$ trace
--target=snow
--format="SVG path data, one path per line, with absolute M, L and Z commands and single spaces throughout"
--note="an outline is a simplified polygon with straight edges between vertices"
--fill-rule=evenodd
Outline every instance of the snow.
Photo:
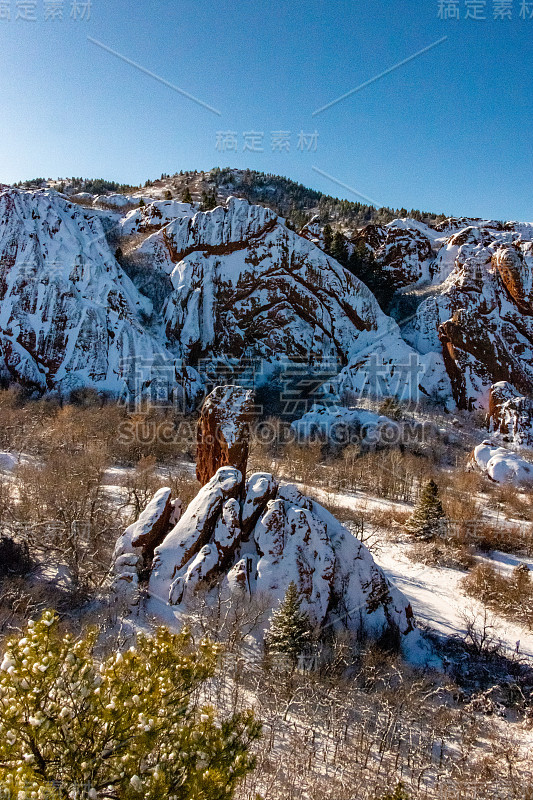
M 291 232 L 271 210 L 234 197 L 211 211 L 199 212 L 194 205 L 146 196 L 146 207 L 137 207 L 142 194 L 97 196 L 93 210 L 71 203 L 52 189 L 33 192 L 7 188 L 0 192 L 0 258 L 8 265 L 0 319 L 1 371 L 37 389 L 68 391 L 86 385 L 124 396 L 145 395 L 160 363 L 170 397 L 186 370 L 192 370 L 180 391 L 191 408 L 209 369 L 239 367 L 239 362 L 253 363 L 261 385 L 280 369 L 292 369 L 294 361 L 330 365 L 331 382 L 324 377 L 327 396 L 345 393 L 391 395 L 415 401 L 428 398 L 452 408 L 452 397 L 479 407 L 487 403 L 494 361 L 500 368 L 507 360 L 524 385 L 533 381 L 533 331 L 529 317 L 515 305 L 532 297 L 533 279 L 531 225 L 467 219 L 451 220 L 438 231 L 409 218 L 396 220 L 378 230 L 378 260 L 397 286 L 428 292 L 416 312 L 416 319 L 402 332 L 394 320 L 383 313 L 369 289 L 306 238 Z M 108 244 L 105 233 L 113 226 L 130 242 L 128 254 L 143 267 L 146 287 L 150 271 L 157 272 L 162 295 L 156 308 L 123 272 Z M 442 326 L 451 321 L 465 334 L 466 346 L 453 349 L 462 386 L 451 385 L 442 352 Z M 501 290 L 502 276 L 513 253 L 515 270 L 516 298 Z M 200 372 L 189 365 L 202 352 Z M 478 352 L 489 353 L 488 363 L 478 361 Z M 148 365 L 141 378 L 135 365 Z M 483 319 L 482 332 L 474 330 Z M 316 221 L 307 230 L 312 235 Z
M 112 568 L 111 591 L 118 601 L 130 606 L 138 602 L 139 572 L 143 565 L 143 548 L 147 539 L 161 519 L 170 500 L 171 489 L 163 486 L 154 496 L 143 511 L 138 519 L 127 528 L 117 541 L 113 555 Z
M 191 218 L 195 212 L 193 207 L 189 204 L 171 200 L 167 201 L 155 201 L 148 204 L 144 207 L 131 210 L 120 222 L 120 232 L 124 236 L 163 227 L 173 220 L 181 218 Z
M 384 571 L 387 577 L 410 602 L 417 620 L 439 635 L 464 637 L 466 633 L 465 611 L 469 614 L 482 614 L 484 607 L 465 593 L 461 585 L 466 573 L 458 569 L 424 565 L 411 559 L 409 555 L 411 540 L 406 536 L 398 538 L 394 533 L 384 534 L 373 538 L 370 547 L 375 561 Z M 313 494 L 328 501 L 329 505 L 336 505 L 353 511 L 395 509 L 400 512 L 412 512 L 412 507 L 408 504 L 377 498 L 362 492 L 348 493 L 335 493 L 313 488 Z M 522 655 L 533 660 L 533 632 L 494 613 L 491 618 L 495 627 L 495 633 L 509 653 L 514 653 L 517 640 L 521 641 L 520 650 Z M 515 567 L 522 562 L 533 570 L 533 559 L 502 553 L 496 551 L 487 556 L 478 556 L 479 562 L 490 563 L 506 575 Z
M 314 404 L 309 412 L 305 413 L 302 418 L 291 423 L 291 427 L 296 433 L 299 440 L 308 439 L 318 434 L 340 443 L 346 442 L 348 437 L 353 436 L 355 440 L 368 444 L 376 443 L 383 436 L 392 435 L 399 430 L 399 425 L 388 417 L 360 408 L 329 407 L 318 404 Z
M 178 523 L 156 549 L 148 589 L 156 609 L 167 605 L 175 606 L 185 614 L 197 589 L 203 584 L 209 594 L 211 590 L 210 578 L 217 574 L 221 593 L 240 591 L 267 599 L 273 609 L 281 602 L 291 581 L 295 581 L 302 599 L 302 605 L 315 625 L 354 630 L 377 639 L 392 623 L 401 632 L 406 652 L 418 659 L 429 658 L 418 633 L 413 627 L 412 612 L 406 599 L 387 579 L 364 544 L 359 541 L 322 506 L 304 495 L 293 485 L 278 486 L 273 477 L 267 473 L 252 475 L 246 484 L 243 515 L 240 503 L 234 496 L 241 482 L 241 474 L 234 467 L 222 467 L 197 494 Z
M 121 209 L 133 205 L 138 205 L 141 198 L 119 194 L 112 194 L 108 195 L 99 195 L 95 197 L 93 201 L 94 205 L 104 204 L 117 209 Z M 151 200 L 151 198 L 142 198 L 145 202 Z
M 477 469 L 494 481 L 498 483 L 520 486 L 533 486 L 533 464 L 522 458 L 512 451 L 497 445 L 490 440 L 486 440 L 474 448 L 470 461 L 471 466 Z

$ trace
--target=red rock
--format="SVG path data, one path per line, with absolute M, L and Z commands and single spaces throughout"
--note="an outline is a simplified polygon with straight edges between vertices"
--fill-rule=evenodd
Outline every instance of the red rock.
M 212 478 L 220 467 L 229 466 L 237 467 L 244 480 L 246 474 L 249 440 L 249 428 L 253 407 L 253 392 L 238 386 L 215 387 L 205 401 L 201 410 L 197 431 L 197 458 L 196 475 L 202 487 Z

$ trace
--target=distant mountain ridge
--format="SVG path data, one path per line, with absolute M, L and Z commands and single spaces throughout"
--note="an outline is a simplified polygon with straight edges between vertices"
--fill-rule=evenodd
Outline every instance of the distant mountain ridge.
M 86 385 L 114 393 L 143 393 L 153 381 L 138 365 L 165 364 L 167 392 L 180 391 L 191 405 L 202 392 L 207 373 L 258 370 L 262 381 L 269 382 L 288 364 L 303 365 L 312 372 L 330 363 L 323 387 L 338 399 L 369 393 L 369 377 L 378 370 L 380 392 L 468 409 L 488 408 L 492 384 L 506 380 L 520 396 L 533 393 L 533 224 L 459 218 L 433 220 L 431 225 L 410 217 L 344 229 L 317 213 L 298 231 L 267 204 L 259 205 L 228 195 L 236 182 L 255 194 L 260 191 L 249 171 L 215 170 L 210 173 L 186 173 L 133 189 L 130 194 L 78 192 L 79 183 L 54 189 L 29 190 L 5 186 L 0 192 L 0 369 L 6 381 L 18 381 L 35 390 L 67 392 Z M 415 380 L 402 372 L 414 360 L 418 366 Z M 298 202 L 317 200 L 303 189 Z M 399 324 L 382 310 L 390 308 Z

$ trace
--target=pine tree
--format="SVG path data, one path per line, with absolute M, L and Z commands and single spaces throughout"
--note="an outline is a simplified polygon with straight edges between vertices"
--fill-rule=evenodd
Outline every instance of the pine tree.
M 405 790 L 403 783 L 399 782 L 397 785 L 393 793 L 388 793 L 381 798 L 381 800 L 409 800 L 409 796 Z
M 164 194 L 165 201 L 166 200 L 172 200 L 172 194 L 170 190 L 166 190 Z
M 348 252 L 345 238 L 340 231 L 336 231 L 333 238 L 330 255 L 342 265 L 345 266 L 348 264 Z
M 330 254 L 331 250 L 333 236 L 331 227 L 328 222 L 323 228 L 324 250 L 328 254 Z
M 281 654 L 287 656 L 291 663 L 295 665 L 299 656 L 310 642 L 311 638 L 311 627 L 308 615 L 301 610 L 301 600 L 295 582 L 291 581 L 288 587 L 283 601 L 280 606 L 273 614 L 270 621 L 270 626 L 265 636 L 265 644 L 268 651 Z
M 144 199 L 141 197 L 139 204 L 140 209 L 141 208 L 146 206 Z
M 59 629 L 57 617 L 51 612 L 45 612 L 39 621 L 28 623 L 26 631 L 7 642 L 0 669 L 0 796 L 59 799 L 65 797 L 112 798 L 156 800 L 172 796 L 178 800 L 231 800 L 239 782 L 256 766 L 250 747 L 261 733 L 251 711 L 219 715 L 217 711 L 194 697 L 215 672 L 219 648 L 203 639 L 196 648 L 187 630 L 175 635 L 162 627 L 152 636 L 139 635 L 136 646 L 98 658 L 94 654 L 98 636 L 96 628 L 78 641 Z
M 181 198 L 182 202 L 187 203 L 192 203 L 193 201 L 192 196 L 190 192 L 190 190 L 188 186 L 186 186 L 182 193 L 182 197 Z
M 440 500 L 438 494 L 438 485 L 431 479 L 425 485 L 421 493 L 418 504 L 406 525 L 407 530 L 412 534 L 418 538 L 425 539 L 430 539 L 442 533 L 445 522 L 445 514 Z

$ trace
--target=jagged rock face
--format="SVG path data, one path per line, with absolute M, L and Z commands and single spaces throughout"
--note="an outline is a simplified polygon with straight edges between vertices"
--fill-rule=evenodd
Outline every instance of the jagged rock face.
M 376 356 L 405 365 L 415 353 L 402 340 L 397 325 L 382 312 L 373 295 L 359 280 L 311 243 L 285 227 L 271 211 L 230 197 L 226 208 L 175 220 L 145 240 L 138 252 L 171 277 L 174 288 L 163 309 L 167 337 L 187 362 L 204 369 L 221 361 L 229 367 L 251 362 L 262 364 L 258 380 L 265 382 L 280 363 L 286 368 L 290 363 L 316 365 L 325 364 L 350 367 L 349 373 L 334 386 L 334 392 L 349 389 L 362 390 Z M 437 386 L 445 393 L 450 392 L 441 355 L 427 359 L 427 394 L 431 396 Z M 398 378 L 397 369 L 394 377 L 383 375 L 381 379 L 387 393 Z
M 398 630 L 403 637 L 413 630 L 412 612 L 409 604 L 399 591 L 389 583 L 365 546 L 344 528 L 329 512 L 291 485 L 280 486 L 272 475 L 262 472 L 249 477 L 242 498 L 235 495 L 241 483 L 241 474 L 233 467 L 222 467 L 200 491 L 178 523 L 156 550 L 148 588 L 150 595 L 160 603 L 169 604 L 185 612 L 193 606 L 197 591 L 221 591 L 223 595 L 231 595 L 266 598 L 270 607 L 275 607 L 283 598 L 290 582 L 294 580 L 300 592 L 303 607 L 317 626 L 330 624 L 337 629 L 347 628 L 363 635 L 378 637 L 386 630 Z
M 377 264 L 387 275 L 396 288 L 401 288 L 418 281 L 429 276 L 429 267 L 435 256 L 432 245 L 433 241 L 437 238 L 435 232 L 427 226 L 412 220 L 396 220 L 384 226 L 369 225 L 362 229 L 355 239 L 356 244 L 364 243 L 367 249 L 372 251 Z
M 490 393 L 488 418 L 489 430 L 494 433 L 502 435 L 505 441 L 509 441 L 520 447 L 533 448 L 533 400 L 519 394 L 509 382 L 500 382 L 491 386 Z
M 70 391 L 83 385 L 135 397 L 154 384 L 153 365 L 163 364 L 157 383 L 165 382 L 168 397 L 180 392 L 189 408 L 202 396 L 205 374 L 222 366 L 231 377 L 246 365 L 258 375 L 256 385 L 267 384 L 272 375 L 302 362 L 311 369 L 326 363 L 325 375 L 337 375 L 325 385 L 326 392 L 395 394 L 406 399 L 432 398 L 449 404 L 450 396 L 460 408 L 487 408 L 491 385 L 506 380 L 525 396 L 533 389 L 533 225 L 465 219 L 447 221 L 434 230 L 412 220 L 398 220 L 385 226 L 368 226 L 360 235 L 397 288 L 416 286 L 419 303 L 414 320 L 400 328 L 382 312 L 370 290 L 310 241 L 292 232 L 268 209 L 230 198 L 225 206 L 203 213 L 188 204 L 159 200 L 127 212 L 81 208 L 52 191 L 31 192 L 7 188 L 0 191 L 0 375 L 42 391 Z M 146 267 L 137 289 L 113 256 L 104 232 L 114 225 Z M 309 225 L 306 235 L 320 243 L 320 225 Z M 148 286 L 158 284 L 151 303 Z M 418 373 L 410 373 L 413 357 Z
M 477 227 L 492 228 L 496 230 L 503 230 L 504 227 L 501 222 L 493 220 L 482 220 L 481 218 L 451 217 L 436 225 L 435 226 L 435 230 L 448 234 L 452 233 L 455 231 L 461 231 L 470 226 Z
M 84 384 L 120 393 L 129 379 L 134 386 L 135 359 L 151 359 L 165 349 L 144 330 L 139 320 L 141 313 L 150 314 L 151 302 L 139 293 L 118 265 L 109 249 L 101 222 L 97 215 L 65 200 L 53 192 L 25 192 L 9 189 L 0 194 L 0 369 L 6 376 L 40 390 L 57 388 L 68 390 Z
M 169 396 L 179 386 L 191 406 L 202 391 L 202 374 L 217 366 L 237 370 L 250 363 L 265 385 L 274 371 L 292 364 L 329 365 L 326 375 L 351 364 L 350 379 L 372 359 L 374 341 L 385 342 L 390 361 L 414 353 L 402 340 L 399 329 L 380 309 L 373 295 L 364 285 L 312 243 L 292 232 L 269 210 L 231 197 L 226 205 L 204 213 L 176 201 L 157 201 L 127 213 L 82 208 L 52 191 L 27 192 L 10 188 L 0 193 L 0 247 L 1 271 L 0 362 L 4 374 L 39 389 L 68 391 L 84 384 L 116 393 L 141 393 L 151 384 L 150 363 L 162 364 Z M 110 251 L 104 231 L 112 227 L 123 234 L 126 249 L 145 263 L 145 270 L 136 289 Z M 156 306 L 142 292 L 159 279 Z
M 171 490 L 165 487 L 158 491 L 136 521 L 129 526 L 117 541 L 113 555 L 111 575 L 111 590 L 112 596 L 130 606 L 138 602 L 139 596 L 139 584 L 147 570 L 150 568 L 155 548 L 163 541 L 171 525 L 177 524 L 181 515 L 181 502 L 171 500 Z
M 532 292 L 533 278 L 532 271 L 533 263 L 531 259 L 531 247 L 527 248 L 530 259 L 525 259 L 526 252 L 521 250 L 520 246 L 516 244 L 512 246 L 502 247 L 496 251 L 492 258 L 492 263 L 498 274 L 509 296 L 523 314 L 531 316 L 533 312 L 533 296 Z
M 387 273 L 396 289 L 416 286 L 420 301 L 414 318 L 401 328 L 405 340 L 423 355 L 442 354 L 456 404 L 462 409 L 488 408 L 490 386 L 495 382 L 508 381 L 522 394 L 533 389 L 533 259 L 532 250 L 533 230 L 531 224 L 452 218 L 436 226 L 435 230 L 411 220 L 397 220 L 386 226 L 368 226 L 360 232 L 359 238 L 374 255 L 377 262 Z
M 323 359 L 346 363 L 361 334 L 378 329 L 383 316 L 367 288 L 317 248 L 280 224 L 271 211 L 231 199 L 227 208 L 195 216 L 193 220 L 178 220 L 154 235 L 154 243 L 164 241 L 172 267 L 171 279 L 175 290 L 166 303 L 164 314 L 169 341 L 179 341 L 185 359 L 194 364 L 200 359 L 213 359 L 224 353 L 227 360 L 246 358 L 262 359 L 271 364 L 284 359 L 307 363 Z
M 483 227 L 470 226 L 444 239 L 432 268 L 433 278 L 426 290 L 427 298 L 418 306 L 415 318 L 403 331 L 406 340 L 421 352 L 428 353 L 441 348 L 457 405 L 463 409 L 488 408 L 491 384 L 508 381 L 521 393 L 529 393 L 533 387 L 533 308 L 531 304 L 533 257 L 530 227 L 517 225 L 515 229 L 483 223 Z
M 197 435 L 196 476 L 201 485 L 205 485 L 215 474 L 221 466 L 234 466 L 244 476 L 246 472 L 249 439 L 248 432 L 253 406 L 253 392 L 237 386 L 215 387 L 204 401 L 198 422 Z
M 469 468 L 480 472 L 494 482 L 501 484 L 507 484 L 530 489 L 533 485 L 533 464 L 520 457 L 514 452 L 498 445 L 490 440 L 487 440 L 475 447 L 470 455 L 468 463 Z
M 449 318 L 440 324 L 438 332 L 457 402 L 460 408 L 488 407 L 490 387 L 495 382 L 507 381 L 523 392 L 529 392 L 533 384 L 533 318 L 528 307 L 531 270 L 533 265 L 531 242 L 516 242 L 511 249 L 506 242 L 496 239 L 487 244 L 462 244 L 456 262 L 456 266 L 443 288 L 438 304 L 449 312 Z M 498 234 L 502 239 L 510 234 Z

